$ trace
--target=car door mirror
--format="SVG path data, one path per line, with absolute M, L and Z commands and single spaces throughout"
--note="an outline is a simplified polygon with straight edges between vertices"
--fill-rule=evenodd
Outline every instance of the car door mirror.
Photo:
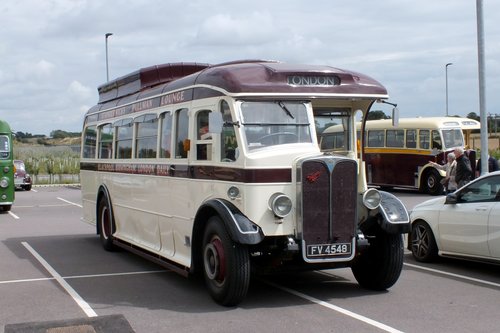
M 458 200 L 457 195 L 453 193 L 446 195 L 445 205 L 446 204 L 456 204 Z

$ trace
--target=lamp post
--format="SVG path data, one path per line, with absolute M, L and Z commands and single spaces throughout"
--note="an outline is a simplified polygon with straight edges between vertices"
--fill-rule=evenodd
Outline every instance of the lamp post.
M 108 82 L 109 80 L 109 75 L 108 58 L 108 37 L 109 37 L 114 34 L 112 33 L 106 33 L 105 36 L 105 46 L 106 64 L 106 76 Z
M 447 63 L 445 66 L 446 85 L 446 116 L 450 115 L 448 113 L 448 66 L 452 65 L 452 63 Z

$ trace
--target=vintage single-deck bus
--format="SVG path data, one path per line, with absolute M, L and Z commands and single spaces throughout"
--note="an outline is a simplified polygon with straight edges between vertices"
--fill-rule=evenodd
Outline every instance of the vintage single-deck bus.
M 98 103 L 86 113 L 82 134 L 81 175 L 84 220 L 95 225 L 104 248 L 111 251 L 118 245 L 185 275 L 201 273 L 215 302 L 228 306 L 240 303 L 248 291 L 251 270 L 266 273 L 289 269 L 323 269 L 349 266 L 360 285 L 377 290 L 389 288 L 396 282 L 402 269 L 403 255 L 402 234 L 409 231 L 409 217 L 404 205 L 392 194 L 367 188 L 362 162 L 357 159 L 355 113 L 366 114 L 376 99 L 388 99 L 387 91 L 381 84 L 367 76 L 326 66 L 293 65 L 270 61 L 241 61 L 216 65 L 185 63 L 167 64 L 145 68 L 100 86 Z M 320 153 L 314 124 L 327 123 L 334 119 L 345 123 L 346 148 L 333 154 Z
M 0 120 L 0 211 L 10 211 L 12 205 L 15 197 L 14 171 L 13 156 L 13 146 L 11 129 L 7 122 Z
M 366 121 L 365 130 L 365 141 L 363 155 L 366 162 L 368 184 L 384 187 L 400 187 L 415 188 L 433 195 L 443 194 L 443 187 L 440 181 L 445 175 L 444 171 L 434 167 L 429 161 L 443 164 L 447 161 L 446 156 L 456 147 L 467 148 L 471 130 L 480 129 L 480 123 L 473 119 L 454 117 L 421 117 L 417 118 L 400 118 L 396 127 L 391 119 Z M 323 132 L 320 142 L 322 151 L 335 151 L 337 146 L 341 146 L 342 129 L 340 125 L 333 125 Z M 475 165 L 475 151 L 467 150 L 473 169 Z M 359 133 L 363 123 L 357 122 L 357 129 Z

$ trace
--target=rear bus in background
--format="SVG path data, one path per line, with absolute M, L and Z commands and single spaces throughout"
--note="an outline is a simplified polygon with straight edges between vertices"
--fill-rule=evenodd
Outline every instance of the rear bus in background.
M 10 211 L 12 205 L 15 197 L 14 171 L 13 156 L 13 145 L 11 129 L 7 122 L 0 120 L 0 211 Z
M 365 125 L 365 129 L 363 157 L 366 162 L 367 181 L 369 185 L 379 186 L 383 188 L 399 187 L 414 188 L 433 195 L 443 194 L 443 185 L 439 182 L 445 175 L 445 171 L 435 168 L 429 161 L 445 164 L 447 160 L 447 154 L 453 151 L 454 147 L 461 147 L 465 149 L 469 146 L 470 132 L 480 128 L 480 123 L 473 119 L 454 117 L 421 117 L 417 118 L 400 118 L 397 126 L 393 126 L 393 120 L 368 120 Z M 322 151 L 335 151 L 337 146 L 341 143 L 339 136 L 342 131 L 341 126 L 335 125 L 326 129 L 321 135 L 320 144 Z M 474 171 L 475 169 L 475 150 L 466 150 Z M 357 123 L 358 134 L 361 129 L 361 123 Z
M 370 289 L 383 290 L 392 286 L 399 278 L 403 261 L 402 234 L 409 231 L 408 213 L 400 201 L 391 194 L 367 188 L 362 162 L 357 158 L 355 114 L 366 115 L 375 99 L 388 99 L 386 88 L 370 77 L 326 66 L 293 65 L 268 61 L 240 61 L 216 65 L 193 63 L 167 64 L 144 68 L 100 86 L 98 103 L 86 113 L 82 132 L 81 179 L 84 221 L 95 224 L 104 249 L 111 250 L 118 246 L 134 252 L 184 275 L 201 274 L 213 299 L 224 306 L 236 305 L 243 300 L 248 290 L 251 271 L 268 272 L 288 270 L 310 270 L 350 267 L 360 285 Z M 345 125 L 343 135 L 348 144 L 341 151 L 325 154 L 320 151 L 316 136 L 316 124 L 325 124 L 334 119 Z

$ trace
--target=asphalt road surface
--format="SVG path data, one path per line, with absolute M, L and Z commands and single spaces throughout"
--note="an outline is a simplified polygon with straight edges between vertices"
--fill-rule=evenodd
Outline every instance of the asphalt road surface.
M 64 187 L 35 187 L 29 192 L 16 192 L 16 201 L 10 213 L 0 213 L 0 332 L 34 332 L 36 327 L 48 322 L 60 327 L 68 323 L 75 325 L 63 332 L 82 331 L 91 320 L 100 320 L 109 322 L 105 332 L 126 332 L 126 326 L 137 332 L 411 332 L 496 332 L 500 326 L 500 266 L 444 259 L 431 264 L 416 263 L 408 252 L 405 256 L 404 270 L 397 284 L 385 292 L 367 291 L 359 287 L 349 269 L 343 269 L 279 275 L 263 279 L 257 278 L 252 279 L 248 296 L 238 307 L 228 308 L 222 307 L 213 302 L 201 281 L 194 279 L 187 279 L 125 251 L 111 253 L 103 250 L 93 227 L 81 221 L 81 196 L 78 188 Z M 431 197 L 416 192 L 394 191 L 410 210 L 415 204 Z

